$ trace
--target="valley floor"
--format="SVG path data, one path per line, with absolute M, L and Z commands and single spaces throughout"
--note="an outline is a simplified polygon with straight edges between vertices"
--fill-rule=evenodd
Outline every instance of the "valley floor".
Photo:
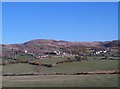
M 3 87 L 118 87 L 118 74 L 102 74 L 98 75 L 45 75 L 27 76 L 2 76 L 2 83 Z M 4 66 L 2 66 L 2 72 L 3 74 L 8 73 L 13 73 L 17 74 L 22 73 L 34 73 L 40 71 L 40 74 L 45 74 L 56 73 L 69 73 L 86 72 L 103 71 L 109 71 L 118 70 L 118 60 L 88 60 L 86 61 L 74 62 L 68 63 L 56 64 L 54 67 L 50 68 L 39 66 L 33 65 L 26 63 L 9 64 Z M 49 61 L 52 61 L 52 64 L 55 63 L 61 59 L 62 58 L 57 59 L 41 60 L 40 59 L 41 63 L 49 63 Z M 64 58 L 63 60 L 65 60 Z
M 106 75 L 102 74 L 100 75 L 48 75 L 32 76 L 3 76 L 3 80 L 2 83 L 3 87 L 118 87 L 118 75 L 116 74 L 108 75 L 110 74 Z

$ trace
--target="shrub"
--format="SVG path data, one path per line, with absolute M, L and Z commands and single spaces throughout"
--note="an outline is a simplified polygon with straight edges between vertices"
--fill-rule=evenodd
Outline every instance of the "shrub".
M 81 61 L 81 57 L 79 56 L 75 56 L 75 60 L 77 61 Z

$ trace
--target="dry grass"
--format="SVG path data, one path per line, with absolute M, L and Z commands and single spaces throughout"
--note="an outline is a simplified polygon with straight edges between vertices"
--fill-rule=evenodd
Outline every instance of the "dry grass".
M 3 87 L 117 87 L 118 85 L 118 75 L 42 75 L 40 76 L 4 76 L 3 79 Z

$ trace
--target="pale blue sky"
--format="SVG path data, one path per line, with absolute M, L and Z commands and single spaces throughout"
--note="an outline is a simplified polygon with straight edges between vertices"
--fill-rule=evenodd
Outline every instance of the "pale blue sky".
M 7 44 L 14 43 L 22 43 L 30 40 L 37 39 L 51 39 L 58 40 L 77 41 L 107 41 L 114 40 L 118 39 L 118 3 L 112 2 L 114 3 L 106 2 L 101 3 L 99 2 L 93 2 L 87 3 L 89 2 L 83 3 L 84 2 L 75 3 L 71 2 L 71 3 L 66 2 L 62 3 L 52 3 L 54 2 L 48 3 L 44 3 L 40 2 L 34 3 L 33 2 L 29 3 L 29 2 L 7 3 L 4 2 L 2 5 L 3 25 L 3 43 Z

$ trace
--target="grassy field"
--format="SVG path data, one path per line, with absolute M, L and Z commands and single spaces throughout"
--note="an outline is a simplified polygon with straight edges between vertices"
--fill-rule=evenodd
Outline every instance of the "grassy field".
M 46 63 L 53 64 L 58 62 L 61 61 L 67 60 L 67 57 L 50 57 L 52 58 L 47 58 L 39 60 L 34 60 L 35 62 Z
M 105 71 L 110 70 L 117 70 L 118 68 L 118 61 L 116 60 L 90 60 L 88 61 L 82 61 L 78 62 L 66 63 L 55 65 L 55 67 L 50 68 L 32 65 L 26 63 L 10 64 L 3 66 L 3 73 L 24 73 L 33 72 L 37 72 L 39 69 L 41 73 L 51 73 L 58 72 L 67 73 L 82 72 L 92 71 L 96 71 L 107 70 Z
M 58 56 L 54 57 L 56 56 L 51 56 L 51 58 L 47 58 L 39 59 L 34 57 L 30 55 L 22 54 L 24 55 L 17 55 L 16 58 L 18 60 L 24 61 L 28 61 L 32 60 L 34 62 L 47 63 L 52 64 L 50 63 L 54 64 L 52 63 L 58 63 L 56 62 L 67 60 L 68 57 L 60 57 Z M 1 62 L 10 61 L 16 61 L 13 59 L 7 58 L 3 58 L 5 59 L 0 58 Z M 73 59 L 75 57 L 70 57 Z
M 36 66 L 25 63 L 19 63 L 17 64 L 10 64 L 3 66 L 2 65 L 2 70 L 3 74 L 6 73 L 29 73 L 37 71 L 35 70 L 36 68 Z
M 92 76 L 88 75 L 43 75 L 39 76 L 3 76 L 3 82 L 2 80 L 3 86 L 4 87 L 117 87 L 118 85 L 118 75 L 90 75 Z
M 1 57 L 1 63 L 4 62 L 8 61 L 11 62 L 15 62 L 15 60 L 14 59 L 6 58 L 2 59 Z
M 89 60 L 91 61 L 87 61 L 75 62 L 69 63 L 59 64 L 52 68 L 41 68 L 42 73 L 52 73 L 57 72 L 68 73 L 81 72 L 96 71 L 102 71 L 106 70 L 104 71 L 111 70 L 117 70 L 118 68 L 118 61 L 116 60 Z
M 36 60 L 36 58 L 30 55 L 24 54 L 22 55 L 17 55 L 16 58 L 17 60 L 28 61 L 32 60 Z
M 106 74 L 108 75 L 49 75 L 31 76 L 3 76 L 3 82 L 2 80 L 3 86 L 4 87 L 117 87 L 118 85 L 118 75 L 114 74 L 112 75 Z M 40 71 L 40 73 L 46 73 L 46 74 L 58 72 L 66 73 L 83 72 L 94 71 L 113 70 L 117 70 L 118 68 L 118 60 L 89 60 L 85 61 L 75 62 L 68 63 L 58 64 L 51 68 L 44 67 L 32 65 L 26 63 L 10 64 L 3 66 L 2 65 L 3 73 L 25 73 L 38 72 L 39 69 Z M 40 63 L 51 63 L 51 64 L 55 63 L 59 61 L 62 61 L 67 59 L 66 57 L 64 58 L 56 57 L 58 58 L 53 58 L 46 60 L 39 60 Z M 37 60 L 35 59 L 35 61 L 39 61 Z

